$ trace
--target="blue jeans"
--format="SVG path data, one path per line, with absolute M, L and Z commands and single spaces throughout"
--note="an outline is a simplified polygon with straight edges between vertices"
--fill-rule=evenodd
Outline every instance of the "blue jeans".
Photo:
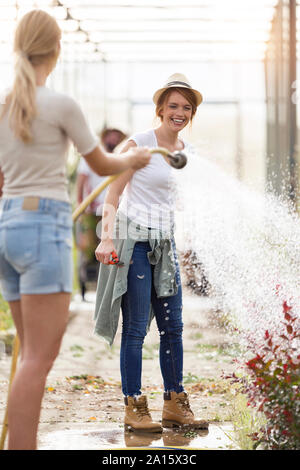
M 172 297 L 157 298 L 153 282 L 153 267 L 149 262 L 146 253 L 152 250 L 148 242 L 137 242 L 134 249 L 132 259 L 128 274 L 128 288 L 122 299 L 122 307 L 123 323 L 121 347 L 120 362 L 123 395 L 128 396 L 141 395 L 142 351 L 144 339 L 146 335 L 151 303 L 153 308 L 160 337 L 160 365 L 165 391 L 174 391 L 180 394 L 184 389 L 182 385 L 183 354 L 182 333 L 183 329 L 182 316 L 182 294 L 179 269 L 177 261 L 176 282 L 178 286 L 178 293 Z

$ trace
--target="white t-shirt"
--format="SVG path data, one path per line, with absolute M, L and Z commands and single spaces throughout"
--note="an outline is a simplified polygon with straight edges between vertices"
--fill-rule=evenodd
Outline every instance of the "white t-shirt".
M 70 140 L 74 143 L 79 153 L 85 155 L 91 152 L 99 143 L 98 138 L 92 133 L 80 107 L 73 98 L 61 93 L 56 92 L 46 87 L 37 87 L 36 94 L 37 117 L 33 120 L 32 127 L 33 142 L 27 144 L 16 137 L 9 124 L 8 111 L 0 121 L 0 167 L 4 175 L 3 198 L 10 198 L 29 196 L 34 196 L 69 201 L 67 188 L 66 165 Z M 3 108 L 0 104 L 0 114 Z
M 85 198 L 97 187 L 105 180 L 107 179 L 107 176 L 100 176 L 95 173 L 89 166 L 85 160 L 81 157 L 77 171 L 77 175 L 82 174 L 87 176 L 87 183 L 83 189 L 83 198 Z M 93 201 L 91 205 L 91 209 L 94 213 L 98 215 L 102 215 L 102 210 L 107 190 L 107 188 L 101 192 L 97 198 Z
M 175 188 L 175 179 L 173 173 L 180 170 L 173 169 L 160 153 L 154 153 L 148 165 L 134 173 L 131 179 L 126 186 L 122 199 L 119 206 L 119 211 L 126 215 L 129 219 L 145 227 L 160 229 L 169 232 L 173 227 L 176 189 Z M 146 146 L 150 148 L 158 147 L 157 141 L 154 129 L 151 129 L 144 132 L 133 135 L 129 140 L 133 140 L 138 146 Z

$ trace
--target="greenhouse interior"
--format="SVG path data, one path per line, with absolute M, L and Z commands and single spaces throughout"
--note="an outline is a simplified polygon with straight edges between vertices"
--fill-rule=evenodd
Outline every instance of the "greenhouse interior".
M 68 188 L 73 214 L 72 251 L 74 275 L 70 307 L 70 318 L 58 358 L 47 379 L 39 427 L 38 448 L 46 450 L 83 450 L 160 449 L 160 457 L 163 449 L 226 450 L 300 450 L 299 371 L 300 281 L 300 94 L 297 87 L 300 74 L 300 2 L 294 0 L 100 0 L 0 0 L 0 105 L 4 103 L 14 79 L 14 35 L 20 20 L 32 10 L 43 10 L 55 19 L 61 31 L 60 54 L 55 68 L 47 79 L 47 87 L 74 99 L 82 109 L 92 133 L 101 140 L 107 130 L 117 130 L 123 137 L 113 151 L 118 153 L 130 137 L 151 129 L 158 129 L 163 119 L 157 116 L 153 96 L 175 73 L 187 78 L 188 87 L 200 91 L 203 100 L 191 122 L 182 129 L 181 138 L 194 148 L 184 169 L 172 169 L 178 185 L 175 232 L 183 293 L 183 348 L 185 356 L 183 382 L 196 414 L 209 422 L 209 429 L 170 429 L 154 436 L 140 435 L 123 426 L 118 346 L 123 337 L 118 325 L 116 347 L 103 343 L 93 334 L 95 309 L 99 307 L 100 264 L 93 253 L 101 239 L 101 218 L 90 221 L 89 215 L 73 216 L 81 201 L 78 195 L 80 167 L 83 157 L 74 144 L 69 149 L 66 170 Z M 6 445 L 7 421 L 7 402 L 11 368 L 16 365 L 16 329 L 10 312 L 11 306 L 1 289 L 1 228 L 0 224 L 0 421 L 2 425 L 1 451 Z M 143 392 L 148 393 L 149 409 L 159 423 L 163 397 L 159 364 L 162 344 L 152 324 L 143 347 Z M 85 274 L 81 274 L 84 249 L 93 259 Z M 244 372 L 235 374 L 242 363 Z M 0 177 L 1 173 L 1 144 L 0 140 Z

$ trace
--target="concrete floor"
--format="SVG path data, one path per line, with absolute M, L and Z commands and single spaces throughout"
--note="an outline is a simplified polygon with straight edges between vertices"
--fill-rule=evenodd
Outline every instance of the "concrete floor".
M 187 290 L 184 294 L 184 375 L 187 379 L 185 387 L 189 394 L 191 406 L 196 416 L 210 421 L 209 431 L 186 433 L 182 431 L 165 430 L 159 435 L 140 435 L 124 432 L 123 425 L 124 408 L 120 382 L 119 362 L 120 324 L 114 346 L 110 347 L 93 334 L 93 314 L 95 293 L 88 293 L 88 302 L 82 302 L 77 296 L 71 305 L 71 316 L 58 358 L 48 377 L 41 415 L 39 431 L 39 449 L 91 450 L 104 449 L 154 447 L 162 448 L 166 447 L 208 449 L 238 449 L 232 437 L 232 425 L 230 421 L 231 402 L 226 389 L 222 390 L 221 373 L 233 371 L 232 357 L 226 353 L 226 347 L 232 345 L 232 339 L 212 321 L 213 302 L 209 299 L 193 295 Z M 149 407 L 153 418 L 156 422 L 161 419 L 162 399 L 163 390 L 158 358 L 158 348 L 159 338 L 154 321 L 144 344 L 145 356 L 143 363 L 143 390 L 149 397 Z M 0 421 L 2 422 L 6 403 L 8 380 L 11 361 L 11 356 L 2 356 L 0 362 Z M 92 378 L 92 386 L 82 379 L 77 381 L 71 377 L 84 375 Z M 98 387 L 93 380 L 100 376 L 104 384 Z M 224 352 L 220 354 L 219 346 L 225 347 Z

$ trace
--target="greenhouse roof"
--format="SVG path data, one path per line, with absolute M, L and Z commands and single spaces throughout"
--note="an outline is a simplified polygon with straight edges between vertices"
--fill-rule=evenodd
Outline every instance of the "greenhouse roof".
M 32 8 L 41 8 L 54 15 L 62 29 L 62 51 L 64 60 L 93 62 L 101 60 L 112 62 L 152 62 L 165 62 L 178 60 L 187 61 L 255 61 L 263 59 L 277 0 L 185 0 L 102 0 L 0 0 L 0 52 L 3 62 L 11 57 L 13 34 L 17 20 Z

